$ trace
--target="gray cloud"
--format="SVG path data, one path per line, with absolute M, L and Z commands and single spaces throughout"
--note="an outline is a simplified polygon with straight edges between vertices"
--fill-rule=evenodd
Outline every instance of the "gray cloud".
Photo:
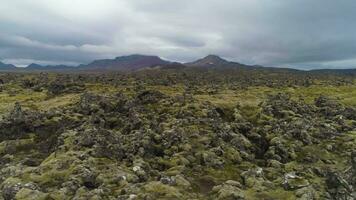
M 86 63 L 95 59 L 108 58 L 131 53 L 153 54 L 176 61 L 190 61 L 208 54 L 216 54 L 232 60 L 249 64 L 256 64 L 272 66 L 306 68 L 347 68 L 356 67 L 356 12 L 356 2 L 351 0 L 336 1 L 332 0 L 286 0 L 227 0 L 223 1 L 211 0 L 184 0 L 178 1 L 156 0 L 60 0 L 4 0 L 0 8 L 0 60 L 23 66 L 32 62 L 55 64 L 63 63 L 72 64 Z

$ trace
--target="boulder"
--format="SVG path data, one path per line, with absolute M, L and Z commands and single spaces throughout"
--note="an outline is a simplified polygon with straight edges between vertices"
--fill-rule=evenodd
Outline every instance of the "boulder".
M 34 190 L 26 188 L 23 188 L 17 192 L 15 198 L 17 200 L 47 200 L 49 196 L 48 194 L 41 192 L 37 190 Z
M 222 184 L 214 187 L 213 186 L 212 193 L 214 195 L 214 199 L 221 200 L 243 200 L 245 199 L 245 195 L 242 189 L 238 187 L 242 186 L 241 185 L 239 182 L 230 180 Z

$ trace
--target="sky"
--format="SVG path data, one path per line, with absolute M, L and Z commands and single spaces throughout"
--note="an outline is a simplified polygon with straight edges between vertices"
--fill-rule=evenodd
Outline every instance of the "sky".
M 210 54 L 218 55 L 226 59 L 243 63 L 279 67 L 290 67 L 302 69 L 333 68 L 356 68 L 356 0 L 242 0 L 99 0 L 1 0 L 0 11 L 0 61 L 13 64 L 22 67 L 32 63 L 45 64 L 60 64 L 75 65 L 88 63 L 96 59 L 111 58 L 124 55 L 137 54 L 157 55 L 168 60 L 183 62 L 192 61 Z

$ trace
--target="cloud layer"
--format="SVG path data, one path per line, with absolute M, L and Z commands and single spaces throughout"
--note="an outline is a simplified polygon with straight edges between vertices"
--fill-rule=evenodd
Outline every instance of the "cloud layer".
M 0 7 L 0 60 L 22 66 L 35 62 L 46 64 L 54 64 L 65 63 L 74 65 L 89 62 L 95 59 L 108 58 L 135 53 L 158 55 L 164 58 L 176 61 L 190 61 L 208 54 L 217 54 L 225 58 L 244 63 L 274 66 L 304 68 L 351 68 L 356 67 L 356 20 L 356 1 L 350 0 L 337 1 L 333 0 L 263 0 L 227 0 L 223 1 L 211 0 L 183 0 L 177 1 L 155 0 L 3 0 Z

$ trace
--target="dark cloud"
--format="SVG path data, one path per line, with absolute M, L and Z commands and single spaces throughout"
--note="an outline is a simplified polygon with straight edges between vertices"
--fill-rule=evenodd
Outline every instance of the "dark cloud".
M 95 59 L 108 58 L 131 53 L 154 54 L 176 61 L 190 61 L 208 54 L 217 54 L 232 60 L 249 64 L 258 64 L 272 66 L 306 68 L 345 68 L 356 67 L 356 38 L 354 34 L 356 30 L 356 2 L 351 0 L 340 1 L 330 0 L 267 0 L 263 1 L 253 0 L 228 0 L 224 1 L 208 0 L 185 0 L 177 1 L 155 0 L 102 0 L 4 0 L 0 8 L 0 60 L 11 62 L 21 66 L 34 62 L 55 64 L 60 63 L 76 64 L 89 62 Z

